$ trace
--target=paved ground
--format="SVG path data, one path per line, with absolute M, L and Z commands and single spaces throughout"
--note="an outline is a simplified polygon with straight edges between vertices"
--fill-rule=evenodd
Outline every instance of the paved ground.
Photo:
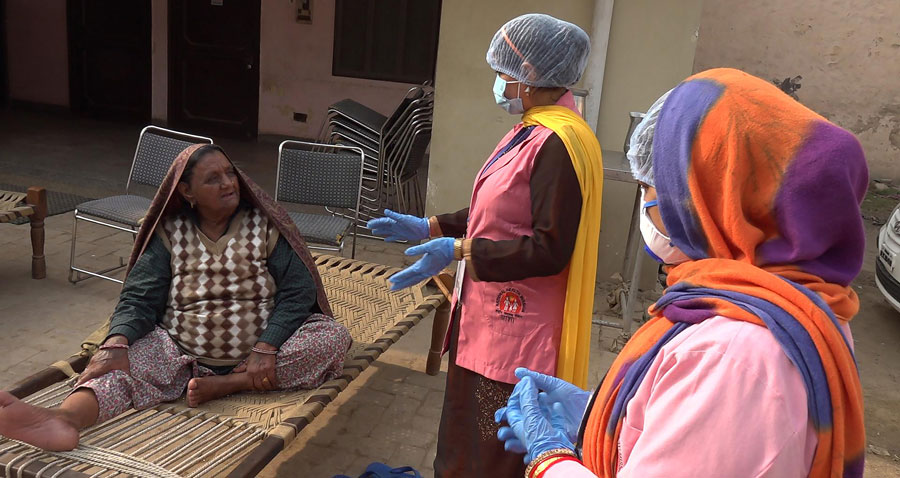
M 266 477 L 328 477 L 340 473 L 356 476 L 372 461 L 414 466 L 430 477 L 437 427 L 444 387 L 445 373 L 432 377 L 422 374 L 431 331 L 431 318 L 419 324 L 359 377 L 260 475 Z M 68 213 L 47 219 L 47 280 L 30 280 L 28 226 L 0 225 L 0 329 L 7 340 L 0 354 L 0 390 L 78 349 L 81 340 L 105 319 L 115 306 L 118 285 L 93 279 L 74 286 L 66 282 L 72 215 Z M 114 194 L 122 189 L 137 136 L 137 127 L 112 126 L 106 123 L 62 120 L 31 114 L 11 115 L 0 112 L 0 182 L 41 185 L 86 196 Z M 900 346 L 900 315 L 885 304 L 874 285 L 874 234 L 877 228 L 868 226 L 870 248 L 863 271 L 855 284 L 862 300 L 862 311 L 852 324 L 866 400 L 866 421 L 871 453 L 867 459 L 867 477 L 900 476 Z M 130 237 L 92 226 L 80 229 L 78 262 L 90 265 L 114 264 L 130 250 Z M 246 169 L 264 188 L 272 188 L 275 142 L 226 144 L 229 151 L 240 151 Z M 408 263 L 401 246 L 363 240 L 358 258 L 400 266 Z M 591 383 L 597 384 L 611 356 L 598 340 L 593 343 Z M 603 313 L 603 301 L 598 299 L 597 313 Z M 599 299 L 608 284 L 600 284 Z

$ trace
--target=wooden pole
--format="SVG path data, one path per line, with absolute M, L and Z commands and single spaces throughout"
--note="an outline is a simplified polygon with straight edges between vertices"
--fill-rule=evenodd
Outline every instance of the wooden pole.
M 441 365 L 441 354 L 450 319 L 451 302 L 454 279 L 453 274 L 443 273 L 432 278 L 445 296 L 445 300 L 436 308 L 432 329 L 432 338 L 426 365 L 426 373 L 430 375 L 438 375 Z
M 28 187 L 27 193 L 26 202 L 34 208 L 34 214 L 30 215 L 31 239 L 33 252 L 32 263 L 32 279 L 44 279 L 46 276 L 46 263 L 44 253 L 45 232 L 44 227 L 44 222 L 48 212 L 46 189 L 39 187 Z

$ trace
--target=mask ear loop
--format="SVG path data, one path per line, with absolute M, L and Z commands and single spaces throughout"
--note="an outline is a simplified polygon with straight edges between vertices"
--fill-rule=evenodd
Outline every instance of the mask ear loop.
M 641 190 L 641 196 L 642 208 L 645 209 L 658 205 L 658 199 L 656 199 L 649 201 L 644 202 L 644 198 L 647 192 L 647 188 L 644 186 L 639 186 Z

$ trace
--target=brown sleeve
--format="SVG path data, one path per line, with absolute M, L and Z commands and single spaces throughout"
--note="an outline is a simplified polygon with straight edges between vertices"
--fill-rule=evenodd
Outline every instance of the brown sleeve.
M 466 233 L 469 213 L 469 209 L 468 207 L 453 213 L 449 213 L 435 216 L 440 228 L 441 235 L 444 237 L 450 237 L 457 238 L 464 237 Z
M 533 277 L 554 275 L 562 271 L 568 264 L 573 253 L 579 225 L 582 206 L 582 197 L 579 183 L 564 142 L 554 133 L 545 141 L 536 157 L 530 181 L 533 236 L 522 236 L 512 240 L 496 241 L 474 237 L 471 247 L 471 259 L 467 265 L 474 270 L 476 280 L 489 281 L 507 281 Z

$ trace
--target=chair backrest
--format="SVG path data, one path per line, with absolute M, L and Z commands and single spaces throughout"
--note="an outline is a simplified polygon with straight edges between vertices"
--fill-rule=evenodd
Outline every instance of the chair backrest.
M 423 162 L 431 140 L 431 127 L 430 124 L 417 129 L 413 134 L 413 138 L 406 155 L 405 163 L 400 172 L 400 179 L 405 180 L 415 175 L 418 170 L 421 166 Z
M 381 134 L 382 148 L 384 150 L 384 144 L 394 139 L 398 134 L 402 134 L 404 126 L 407 124 L 411 116 L 426 109 L 433 108 L 434 96 L 433 92 L 425 92 L 417 97 L 409 101 L 403 105 L 402 109 L 398 109 L 392 117 L 386 122 Z
M 413 102 L 422 98 L 427 93 L 420 87 L 412 87 L 408 92 L 385 122 L 381 132 L 383 136 L 387 131 L 410 106 Z
M 358 209 L 363 163 L 363 151 L 358 147 L 323 144 L 288 140 L 280 144 L 276 180 L 276 200 L 290 203 Z
M 158 188 L 172 163 L 181 152 L 190 145 L 200 143 L 213 144 L 213 139 L 153 126 L 147 126 L 141 131 L 126 189 L 127 192 L 132 183 L 151 187 Z
M 413 130 L 418 123 L 422 121 L 431 121 L 433 110 L 433 96 L 426 95 L 426 96 L 413 102 L 405 113 L 398 120 L 393 126 L 391 132 L 383 136 L 380 146 L 380 155 L 381 167 L 386 170 L 393 169 L 397 160 L 397 154 L 401 151 L 408 140 Z
M 382 157 L 387 170 L 391 170 L 395 169 L 399 156 L 409 143 L 413 133 L 416 129 L 423 124 L 430 124 L 432 118 L 433 104 L 414 109 L 404 120 L 402 124 L 398 125 L 397 133 L 383 143 Z

